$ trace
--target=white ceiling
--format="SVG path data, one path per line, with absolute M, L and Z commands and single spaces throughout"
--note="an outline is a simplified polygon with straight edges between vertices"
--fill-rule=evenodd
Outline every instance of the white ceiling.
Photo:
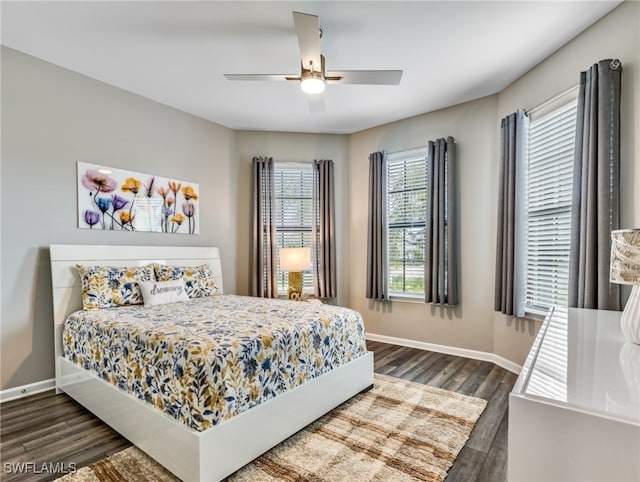
M 544 2 L 504 1 L 500 2 L 478 1 L 343 1 L 247 2 L 191 1 L 94 2 L 20 2 L 2 1 L 2 44 L 121 88 L 234 129 L 307 132 L 348 133 L 497 93 L 622 2 L 572 0 Z M 224 78 L 223 73 L 299 73 L 300 62 L 292 15 L 293 10 L 318 15 L 324 34 L 321 46 L 329 70 L 400 69 L 404 71 L 400 86 L 329 85 L 323 95 L 324 112 L 311 114 L 307 100 L 296 82 L 232 82 Z

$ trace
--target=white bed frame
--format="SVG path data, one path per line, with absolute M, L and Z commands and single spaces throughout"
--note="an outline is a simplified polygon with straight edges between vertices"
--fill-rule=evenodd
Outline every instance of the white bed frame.
M 74 264 L 122 266 L 143 265 L 152 262 L 180 265 L 210 264 L 222 293 L 222 273 L 218 247 L 105 246 L 80 245 L 50 245 L 55 332 L 56 391 L 64 391 L 181 479 L 188 481 L 214 481 L 224 478 L 340 404 L 373 384 L 373 356 L 372 352 L 202 432 L 192 430 L 165 414 L 65 359 L 62 350 L 62 327 L 67 316 L 82 307 L 80 280 Z

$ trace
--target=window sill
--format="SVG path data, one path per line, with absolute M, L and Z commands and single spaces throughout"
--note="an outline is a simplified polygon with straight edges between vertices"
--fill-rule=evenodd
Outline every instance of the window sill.
M 426 304 L 423 297 L 408 296 L 396 295 L 390 295 L 389 297 L 389 301 L 392 302 L 400 302 L 413 303 Z
M 523 318 L 523 319 L 541 322 L 545 320 L 546 314 L 542 314 L 538 312 L 526 312 L 525 310 L 525 314 Z

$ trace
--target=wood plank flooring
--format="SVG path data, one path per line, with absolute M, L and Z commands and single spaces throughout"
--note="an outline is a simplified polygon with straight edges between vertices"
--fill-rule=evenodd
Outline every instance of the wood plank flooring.
M 65 394 L 55 395 L 53 390 L 0 405 L 0 459 L 2 466 L 0 481 L 52 481 L 74 465 L 78 468 L 87 465 L 128 447 L 130 443 L 91 414 Z M 508 397 L 517 376 L 491 363 L 432 352 L 369 341 L 368 346 L 375 354 L 375 372 L 483 398 L 489 402 L 463 449 L 448 474 L 446 481 L 483 482 L 506 482 L 507 454 L 507 420 Z

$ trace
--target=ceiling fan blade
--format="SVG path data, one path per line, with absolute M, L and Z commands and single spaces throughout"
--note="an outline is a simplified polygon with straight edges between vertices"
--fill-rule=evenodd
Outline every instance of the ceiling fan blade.
M 320 46 L 320 33 L 319 20 L 318 16 L 297 12 L 293 12 L 294 23 L 301 57 L 302 67 L 307 70 L 311 70 L 311 62 L 315 71 L 320 71 L 321 67 Z
M 402 70 L 346 70 L 344 71 L 337 71 L 327 72 L 325 78 L 327 84 L 358 84 L 381 85 L 399 85 L 403 72 Z
M 296 80 L 300 80 L 300 77 L 294 74 L 223 74 L 226 79 L 233 81 L 275 81 Z

